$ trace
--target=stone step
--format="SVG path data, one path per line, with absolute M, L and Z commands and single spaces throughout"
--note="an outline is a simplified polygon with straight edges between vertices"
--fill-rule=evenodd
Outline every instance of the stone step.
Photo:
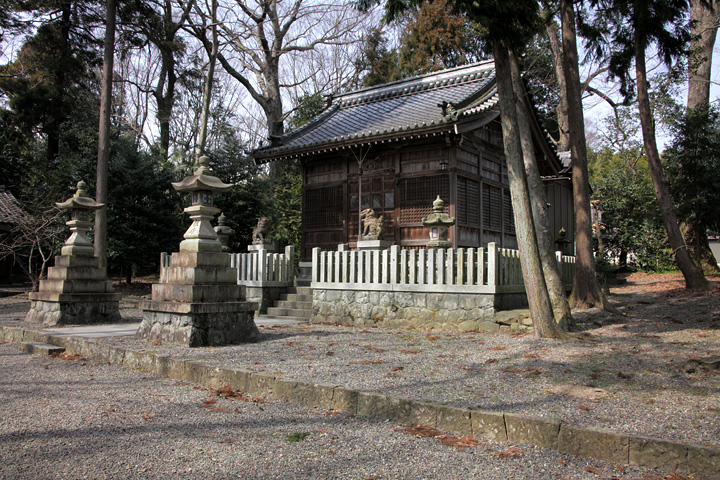
M 289 294 L 312 295 L 312 288 L 308 287 L 297 286 L 293 287 L 288 287 L 287 289 L 287 293 Z
M 26 353 L 43 355 L 47 356 L 55 354 L 63 353 L 66 349 L 64 347 L 60 347 L 50 344 L 45 343 L 29 342 L 22 342 L 20 345 L 20 350 Z
M 310 318 L 312 315 L 312 311 L 303 309 L 282 308 L 278 307 L 269 307 L 267 310 L 267 315 L 278 317 L 295 317 Z
M 280 308 L 291 309 L 312 310 L 312 301 L 306 302 L 308 301 L 301 301 L 279 300 L 275 306 L 275 307 Z
M 303 323 L 308 323 L 310 317 L 288 316 L 278 316 L 266 314 L 257 314 L 255 317 L 256 323 L 262 324 L 262 322 L 266 320 L 271 321 L 278 321 L 276 320 L 285 321 L 291 321 Z
M 308 302 L 312 303 L 313 298 L 312 295 L 296 294 L 282 294 L 279 301 L 287 301 L 304 302 Z

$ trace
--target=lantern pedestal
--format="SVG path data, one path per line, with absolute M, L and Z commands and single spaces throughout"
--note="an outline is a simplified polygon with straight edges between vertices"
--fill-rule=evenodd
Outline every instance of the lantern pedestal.
M 362 250 L 374 251 L 378 251 L 385 250 L 391 247 L 395 242 L 388 240 L 358 240 L 356 246 L 357 250 L 364 251 Z
M 194 220 L 180 244 L 180 250 L 165 258 L 161 266 L 160 283 L 153 284 L 151 300 L 142 303 L 143 319 L 135 337 L 153 341 L 182 344 L 190 347 L 213 346 L 257 341 L 259 333 L 254 321 L 255 302 L 246 302 L 243 287 L 237 284 L 237 271 L 231 265 L 230 254 L 222 251 L 222 245 L 209 220 L 220 211 L 213 206 L 213 192 L 227 191 L 232 185 L 224 184 L 209 174 L 207 157 L 200 157 L 200 167 L 193 175 L 173 184 L 175 190 L 193 193 L 193 205 L 184 210 Z
M 85 195 L 85 182 L 79 182 L 77 194 L 64 202 L 57 205 L 62 208 L 71 210 L 71 220 L 66 222 L 72 233 L 61 250 L 61 255 L 55 257 L 55 266 L 48 269 L 47 279 L 40 281 L 39 291 L 29 293 L 31 307 L 26 316 L 25 321 L 46 325 L 114 323 L 120 321 L 119 302 L 121 295 L 112 292 L 112 283 L 107 280 L 106 269 L 100 266 L 100 259 L 93 256 L 93 244 L 85 233 L 94 224 L 89 221 L 89 212 L 104 207 Z

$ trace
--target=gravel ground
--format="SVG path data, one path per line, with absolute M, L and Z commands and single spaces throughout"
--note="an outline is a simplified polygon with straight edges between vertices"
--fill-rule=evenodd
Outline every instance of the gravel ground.
M 561 342 L 508 333 L 476 334 L 422 332 L 410 330 L 360 329 L 334 325 L 304 324 L 261 329 L 260 343 L 225 347 L 192 349 L 168 345 L 151 345 L 130 337 L 100 339 L 134 349 L 157 352 L 216 365 L 240 367 L 298 380 L 336 384 L 355 389 L 446 403 L 451 405 L 551 417 L 571 425 L 601 427 L 627 433 L 696 443 L 720 449 L 720 371 L 700 368 L 688 374 L 684 365 L 689 359 L 716 356 L 720 350 L 720 278 L 714 278 L 715 290 L 699 294 L 684 291 L 679 275 L 633 275 L 624 287 L 614 289 L 611 299 L 624 316 L 594 310 L 576 315 L 578 327 L 593 337 L 593 342 Z M 31 327 L 21 320 L 29 306 L 23 295 L 0 299 L 0 323 Z M 120 307 L 125 321 L 140 321 L 142 313 L 134 307 L 137 299 L 129 295 Z
M 0 344 L 0 467 L 1 479 L 203 478 L 294 479 L 505 479 L 620 479 L 641 478 L 660 480 L 659 473 L 571 456 L 539 448 L 504 443 L 486 442 L 465 448 L 445 445 L 436 438 L 420 438 L 400 430 L 394 425 L 276 401 L 243 401 L 216 396 L 208 389 L 84 359 L 42 357 L 19 353 L 17 345 Z

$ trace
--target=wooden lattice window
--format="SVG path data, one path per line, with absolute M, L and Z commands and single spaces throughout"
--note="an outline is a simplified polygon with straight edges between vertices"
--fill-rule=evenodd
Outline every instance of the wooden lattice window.
M 438 195 L 447 203 L 449 202 L 449 193 L 448 176 L 441 176 L 415 177 L 402 180 L 400 186 L 401 202 L 400 223 L 405 224 L 421 224 L 422 218 L 432 213 L 432 204 Z
M 303 222 L 306 229 L 316 229 L 335 228 L 342 227 L 343 213 L 343 190 L 342 186 L 307 189 L 306 191 Z
M 478 227 L 480 222 L 480 185 L 477 181 L 463 177 L 458 177 L 457 182 L 457 191 L 456 212 L 457 222 L 460 224 L 473 227 Z
M 502 189 L 492 185 L 484 184 L 482 193 L 483 197 L 483 223 L 485 229 L 500 231 L 502 228 L 502 210 L 503 206 L 502 201 Z
M 515 233 L 515 223 L 510 192 L 505 189 L 503 199 L 503 212 L 505 220 L 506 230 L 509 233 Z

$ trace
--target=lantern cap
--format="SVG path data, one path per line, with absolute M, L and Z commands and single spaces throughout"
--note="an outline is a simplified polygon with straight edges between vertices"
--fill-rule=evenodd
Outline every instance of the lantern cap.
M 97 210 L 105 206 L 105 204 L 98 203 L 88 196 L 86 191 L 87 183 L 81 180 L 77 184 L 77 190 L 73 196 L 63 202 L 56 202 L 56 206 L 59 208 L 68 210 L 70 209 Z
M 219 178 L 212 175 L 209 165 L 210 159 L 204 155 L 198 159 L 198 166 L 193 175 L 186 177 L 179 182 L 173 182 L 172 185 L 177 191 L 184 192 L 191 192 L 199 190 L 215 192 L 225 192 L 231 189 L 235 185 L 223 183 Z

